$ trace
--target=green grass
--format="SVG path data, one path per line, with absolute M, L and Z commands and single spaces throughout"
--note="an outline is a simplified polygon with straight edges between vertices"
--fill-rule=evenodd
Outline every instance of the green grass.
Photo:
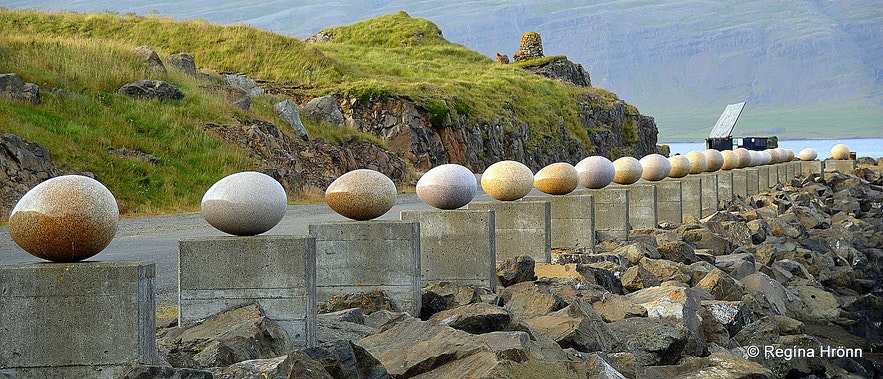
M 113 191 L 126 214 L 147 214 L 195 210 L 205 189 L 227 173 L 255 168 L 258 163 L 245 152 L 201 130 L 206 123 L 235 124 L 240 120 L 261 119 L 282 125 L 271 106 L 286 96 L 279 94 L 254 98 L 251 111 L 245 113 L 199 87 L 208 83 L 170 70 L 169 75 L 149 74 L 146 65 L 133 57 L 132 50 L 142 44 L 155 48 L 166 62 L 169 54 L 185 52 L 193 56 L 200 70 L 208 72 L 243 72 L 276 88 L 302 96 L 337 95 L 371 102 L 393 96 L 410 99 L 430 112 L 432 127 L 444 127 L 449 120 L 468 115 L 471 124 L 491 123 L 499 119 L 505 125 L 529 125 L 534 138 L 555 137 L 563 121 L 567 133 L 591 149 L 588 133 L 577 115 L 577 95 L 587 94 L 597 103 L 608 108 L 617 95 L 599 88 L 576 88 L 534 75 L 515 65 L 502 65 L 461 45 L 449 43 L 433 23 L 402 12 L 324 31 L 335 38 L 332 42 L 312 44 L 242 25 L 220 26 L 201 21 L 180 22 L 153 16 L 12 11 L 0 8 L 0 72 L 14 72 L 43 88 L 58 88 L 68 95 L 43 92 L 44 103 L 38 106 L 14 102 L 0 102 L 0 132 L 11 132 L 48 147 L 56 163 L 69 172 L 91 171 Z M 165 80 L 180 87 L 187 94 L 183 100 L 166 102 L 133 100 L 115 93 L 123 83 L 148 78 Z M 379 138 L 351 128 L 336 128 L 304 121 L 311 137 L 341 144 L 357 139 L 384 146 Z M 143 151 L 161 158 L 159 166 L 107 154 L 108 146 Z

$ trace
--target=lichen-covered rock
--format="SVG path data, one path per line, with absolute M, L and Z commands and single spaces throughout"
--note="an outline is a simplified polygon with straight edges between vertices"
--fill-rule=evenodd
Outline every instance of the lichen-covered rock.
M 563 195 L 572 192 L 579 185 L 579 175 L 576 169 L 568 163 L 562 162 L 556 162 L 541 169 L 534 175 L 534 187 L 542 192 L 553 195 Z
M 201 206 L 202 215 L 209 224 L 221 231 L 234 235 L 245 236 L 261 234 L 275 227 L 285 214 L 287 207 L 287 196 L 282 185 L 270 176 L 256 172 L 241 172 L 226 176 L 215 183 L 207 190 L 202 199 Z
M 302 110 L 305 117 L 316 122 L 326 122 L 337 127 L 342 127 L 345 123 L 345 119 L 339 107 L 335 98 L 331 96 L 324 96 L 312 99 L 303 106 Z
M 184 94 L 179 88 L 164 81 L 156 80 L 142 80 L 125 84 L 117 91 L 121 94 L 138 99 L 153 99 L 162 101 L 175 100 L 179 100 L 184 98 Z
M 473 199 L 477 190 L 477 182 L 474 174 L 466 167 L 456 164 L 446 164 L 434 168 L 425 173 L 418 181 L 416 187 L 416 194 L 425 203 L 438 209 L 456 209 L 466 205 Z
M 326 203 L 336 212 L 345 217 L 355 220 L 369 220 L 382 216 L 395 204 L 396 192 L 395 184 L 388 177 L 377 171 L 365 169 L 359 169 L 346 173 L 338 178 L 326 189 L 325 196 Z
M 11 212 L 9 222 L 9 233 L 13 241 L 29 253 L 40 258 L 57 262 L 76 262 L 96 255 L 111 242 L 116 232 L 119 215 L 116 200 L 111 192 L 98 181 L 84 176 L 74 175 L 66 175 L 53 178 L 41 183 L 26 193 L 18 202 Z
M 6 98 L 16 100 L 26 101 L 33 105 L 37 105 L 41 103 L 41 98 L 39 92 L 39 88 L 36 84 L 24 82 L 16 73 L 7 73 L 5 74 L 0 74 L 0 98 Z
M 485 193 L 497 200 L 506 201 L 518 200 L 528 194 L 533 187 L 534 181 L 534 177 L 531 169 L 519 162 L 513 161 L 502 161 L 493 164 L 486 169 L 481 177 L 481 186 Z

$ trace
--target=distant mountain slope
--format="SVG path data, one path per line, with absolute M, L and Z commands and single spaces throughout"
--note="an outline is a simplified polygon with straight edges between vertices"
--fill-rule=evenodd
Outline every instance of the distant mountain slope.
M 111 10 L 143 14 L 152 12 L 182 18 L 201 18 L 220 23 L 243 23 L 303 38 L 323 29 L 405 9 L 411 16 L 428 18 L 445 31 L 445 38 L 490 56 L 497 52 L 512 54 L 517 50 L 520 34 L 527 31 L 541 32 L 547 55 L 562 54 L 586 66 L 594 84 L 611 90 L 656 118 L 662 140 L 704 138 L 726 104 L 741 101 L 749 102 L 735 133 L 743 134 L 777 134 L 781 137 L 844 137 L 883 136 L 883 9 L 877 1 L 827 1 L 823 0 L 722 2 L 703 0 L 681 1 L 566 1 L 532 2 L 521 0 L 452 3 L 438 0 L 420 1 L 363 1 L 347 0 L 319 3 L 274 1 L 258 3 L 240 0 L 172 2 L 118 1 L 111 4 L 98 1 L 12 1 L 5 1 L 6 6 L 86 11 Z

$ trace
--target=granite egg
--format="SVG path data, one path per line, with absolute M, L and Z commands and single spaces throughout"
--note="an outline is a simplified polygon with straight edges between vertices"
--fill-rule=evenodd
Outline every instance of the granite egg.
M 788 162 L 790 158 L 787 150 L 783 148 L 776 148 L 774 149 L 778 155 L 778 157 L 777 162 L 781 163 L 785 162 Z
M 768 165 L 772 163 L 772 156 L 769 152 L 765 151 L 757 151 L 759 165 Z
M 671 170 L 668 177 L 675 178 L 681 178 L 687 176 L 690 172 L 691 168 L 691 164 L 690 160 L 686 157 L 682 155 L 675 155 L 667 159 L 671 164 Z
M 641 179 L 643 172 L 643 168 L 638 160 L 629 156 L 616 159 L 613 163 L 615 170 L 613 182 L 619 184 L 625 185 L 632 184 Z
M 643 169 L 641 177 L 645 180 L 652 181 L 658 181 L 668 177 L 672 169 L 672 165 L 669 159 L 659 154 L 648 154 L 640 159 L 639 161 Z
M 724 163 L 724 159 L 723 154 L 719 151 L 715 149 L 707 149 L 703 151 L 706 159 L 706 172 L 715 172 L 721 169 Z
M 749 150 L 744 148 L 738 148 L 734 151 L 738 157 L 738 163 L 737 168 L 742 168 L 749 167 L 752 162 L 752 158 L 751 154 Z
M 8 226 L 8 232 L 13 241 L 26 251 L 36 257 L 56 262 L 74 262 L 84 260 L 97 254 L 107 247 L 116 233 L 119 217 L 118 205 L 112 193 L 101 183 L 88 177 L 76 175 L 66 175 L 49 179 L 39 184 L 27 192 L 16 204 L 10 214 Z
M 485 170 L 481 177 L 481 186 L 484 192 L 488 194 L 492 198 L 503 201 L 510 201 L 520 199 L 526 195 L 532 190 L 534 182 L 534 177 L 532 171 L 528 167 L 521 163 L 516 161 L 507 160 L 494 163 Z
M 612 162 L 604 156 L 591 156 L 579 161 L 575 167 L 579 176 L 579 185 L 589 189 L 597 189 L 605 187 L 613 181 L 615 174 L 615 168 Z
M 577 170 L 571 164 L 563 162 L 557 162 L 549 165 L 539 170 L 534 177 L 534 188 L 547 194 L 556 195 L 562 195 L 570 193 L 578 186 L 579 176 Z
M 721 153 L 724 160 L 722 165 L 720 169 L 723 170 L 731 170 L 738 167 L 739 162 L 739 158 L 737 154 L 732 150 L 722 150 Z
M 326 190 L 325 195 L 326 202 L 334 211 L 343 216 L 355 220 L 370 220 L 381 216 L 390 210 L 395 203 L 396 195 L 396 188 L 392 180 L 382 173 L 368 169 L 358 169 L 345 173 L 332 182 Z
M 798 159 L 802 161 L 811 161 L 815 160 L 818 156 L 818 154 L 816 150 L 812 148 L 805 148 L 800 151 L 797 155 Z
M 796 156 L 795 152 L 791 149 L 785 149 L 786 152 L 788 156 L 787 161 L 794 161 Z
M 849 160 L 850 150 L 847 145 L 843 144 L 835 144 L 831 149 L 830 154 L 832 159 L 839 160 Z
M 469 203 L 474 197 L 477 191 L 477 181 L 474 174 L 466 167 L 456 164 L 444 164 L 431 169 L 421 176 L 416 185 L 416 194 L 422 201 L 431 206 L 440 209 L 457 209 Z
M 287 207 L 287 195 L 281 184 L 273 178 L 263 173 L 249 171 L 231 174 L 215 182 L 205 193 L 201 201 L 201 211 L 204 218 L 210 225 L 223 232 L 239 236 L 250 236 L 260 234 L 270 230 L 278 224 L 285 214 Z
M 691 151 L 686 154 L 686 157 L 690 160 L 691 164 L 690 174 L 698 174 L 706 171 L 707 163 L 706 158 L 704 153 L 699 151 Z
M 778 163 L 779 161 L 779 156 L 778 152 L 774 149 L 765 149 L 763 152 L 770 155 L 770 161 L 767 163 L 771 164 Z

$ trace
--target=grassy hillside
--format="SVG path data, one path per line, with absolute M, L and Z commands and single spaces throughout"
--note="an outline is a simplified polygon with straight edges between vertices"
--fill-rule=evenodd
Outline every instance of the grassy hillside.
M 47 146 L 59 166 L 71 172 L 91 171 L 117 195 L 125 213 L 148 213 L 195 210 L 205 188 L 227 173 L 254 168 L 256 163 L 245 152 L 201 131 L 205 123 L 230 124 L 259 117 L 279 124 L 271 105 L 281 99 L 272 95 L 255 99 L 250 112 L 242 112 L 199 87 L 207 83 L 172 71 L 165 77 L 153 75 L 130 53 L 138 45 L 151 45 L 165 59 L 169 54 L 185 52 L 193 56 L 201 70 L 243 72 L 254 78 L 314 96 L 331 93 L 345 93 L 365 99 L 391 95 L 410 97 L 437 114 L 467 114 L 478 121 L 509 117 L 528 122 L 536 134 L 552 129 L 560 115 L 575 138 L 588 142 L 575 112 L 574 92 L 589 91 L 604 99 L 616 96 L 601 89 L 576 89 L 536 76 L 516 67 L 506 67 L 462 46 L 446 42 L 436 25 L 401 12 L 326 31 L 336 39 L 330 43 L 312 44 L 245 26 L 219 26 L 200 21 L 176 22 L 165 18 L 107 14 L 45 13 L 0 9 L 0 72 L 13 72 L 43 88 L 43 104 L 36 107 L 17 102 L 0 101 L 0 132 L 11 132 Z M 115 93 L 122 84 L 145 78 L 164 79 L 181 88 L 187 96 L 182 100 L 167 102 L 133 100 Z M 159 166 L 107 154 L 108 146 L 138 150 L 158 156 L 162 160 Z M 344 140 L 317 125 L 306 124 L 312 136 Z M 343 129 L 340 133 L 366 138 L 355 131 Z M 449 109 L 444 101 L 457 103 Z

